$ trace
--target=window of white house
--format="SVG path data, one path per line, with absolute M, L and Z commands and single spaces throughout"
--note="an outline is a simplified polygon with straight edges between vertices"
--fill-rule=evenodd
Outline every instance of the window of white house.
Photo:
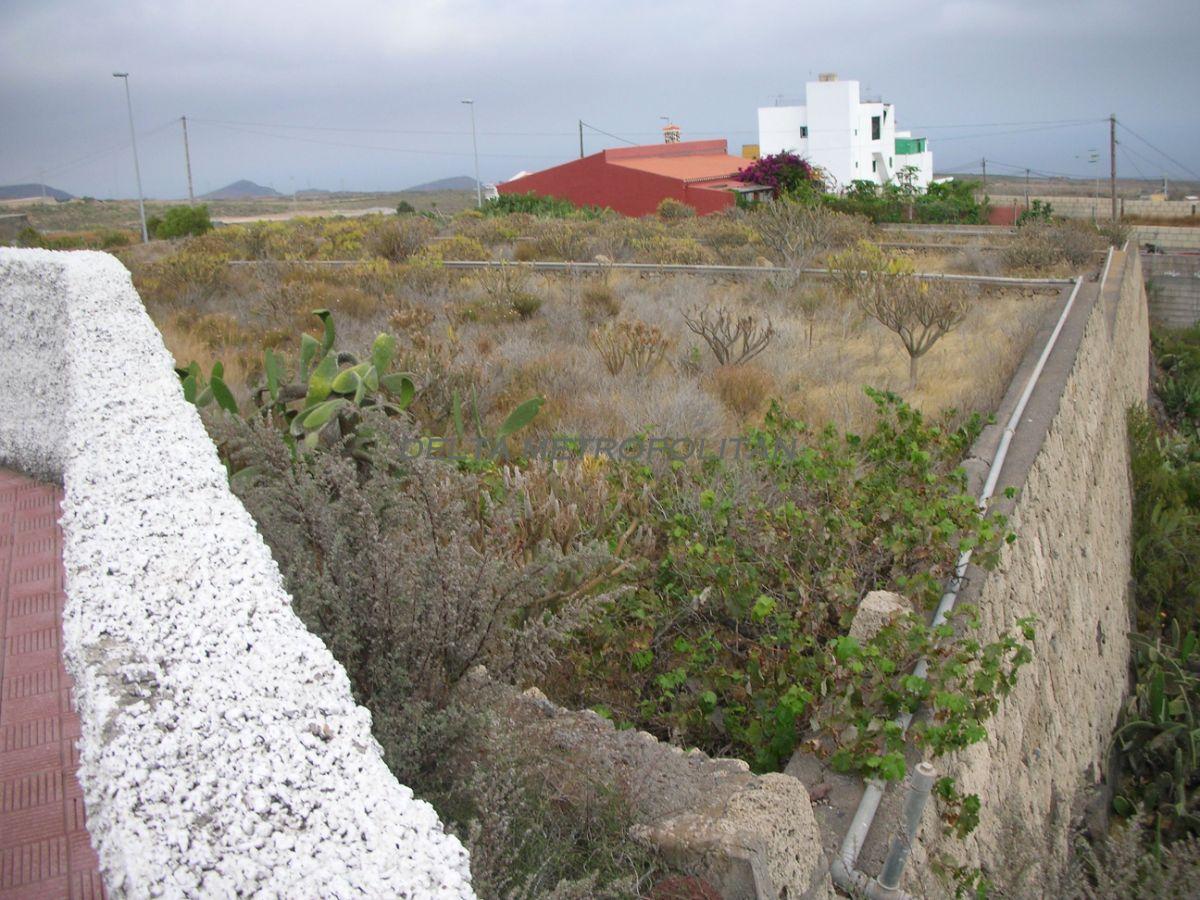
M 808 129 L 806 125 L 800 126 L 799 131 L 800 137 L 803 139 L 808 137 Z
M 881 136 L 881 116 L 873 116 L 871 120 L 871 134 L 872 140 L 880 140 Z

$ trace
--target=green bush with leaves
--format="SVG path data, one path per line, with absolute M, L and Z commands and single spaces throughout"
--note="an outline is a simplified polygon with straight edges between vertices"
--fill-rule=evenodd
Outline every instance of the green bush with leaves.
M 149 233 L 156 239 L 168 239 L 200 235 L 212 230 L 213 226 L 207 205 L 197 205 L 195 206 L 180 206 L 172 207 L 165 211 L 152 230 L 147 223 Z
M 579 207 L 570 201 L 565 199 L 528 192 L 523 194 L 501 194 L 485 203 L 481 209 L 485 216 L 503 216 L 515 213 L 521 213 L 538 217 L 557 218 L 599 219 L 606 214 L 606 209 L 594 206 Z
M 1133 568 L 1138 632 L 1131 637 L 1136 682 L 1113 740 L 1121 761 L 1114 807 L 1123 816 L 1145 820 L 1148 846 L 1158 855 L 1164 843 L 1200 836 L 1200 603 L 1200 437 L 1197 433 L 1197 407 L 1194 396 L 1200 376 L 1200 326 L 1189 329 L 1156 332 L 1151 339 L 1160 370 L 1154 387 L 1162 402 L 1163 420 L 1158 421 L 1145 408 L 1132 408 L 1128 419 L 1133 487 Z
M 956 464 L 980 427 L 978 419 L 957 430 L 930 423 L 895 395 L 871 392 L 880 413 L 874 430 L 865 436 L 824 431 L 813 436 L 773 404 L 763 427 L 747 433 L 737 465 L 711 460 L 702 466 L 640 471 L 641 489 L 653 498 L 635 522 L 653 532 L 655 548 L 634 590 L 620 596 L 578 641 L 571 660 L 570 701 L 602 707 L 616 719 L 715 754 L 741 756 L 760 772 L 782 767 L 801 740 L 810 740 L 840 768 L 892 778 L 903 777 L 902 740 L 891 719 L 923 700 L 932 702 L 933 716 L 913 733 L 935 755 L 983 738 L 981 722 L 989 716 L 1030 652 L 1021 639 L 1007 636 L 987 645 L 946 625 L 933 630 L 923 624 L 962 549 L 973 548 L 980 565 L 993 565 L 1006 534 L 1002 517 L 981 515 Z M 862 594 L 878 588 L 899 590 L 912 604 L 914 616 L 862 647 L 845 636 Z M 928 676 L 914 680 L 909 667 L 924 653 L 932 659 Z

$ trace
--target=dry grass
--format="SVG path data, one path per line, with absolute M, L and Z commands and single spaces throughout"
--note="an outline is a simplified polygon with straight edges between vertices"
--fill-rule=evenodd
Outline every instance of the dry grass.
M 236 391 L 244 398 L 261 373 L 261 347 L 267 342 L 288 353 L 295 349 L 299 328 L 317 333 L 311 310 L 322 305 L 334 309 L 341 347 L 363 350 L 381 329 L 398 335 L 404 361 L 427 392 L 425 408 L 431 421 L 444 412 L 454 391 L 473 395 L 485 423 L 497 424 L 514 405 L 536 394 L 547 398 L 533 431 L 622 438 L 643 431 L 700 438 L 728 437 L 763 413 L 767 399 L 778 398 L 789 412 L 814 424 L 863 429 L 873 416 L 873 403 L 862 393 L 865 386 L 896 391 L 925 411 L 989 411 L 995 407 L 1051 296 L 1014 290 L 984 292 L 974 300 L 962 326 L 942 339 L 923 360 L 919 387 L 907 389 L 907 354 L 897 337 L 861 315 L 855 305 L 838 302 L 820 281 L 804 287 L 822 297 L 812 320 L 812 347 L 808 346 L 809 319 L 791 291 L 775 289 L 767 282 L 736 282 L 696 276 L 612 273 L 605 288 L 621 298 L 619 319 L 611 319 L 608 303 L 596 301 L 597 281 L 567 274 L 531 278 L 525 289 L 542 302 L 537 314 L 522 320 L 509 305 L 494 303 L 476 275 L 378 264 L 327 271 L 296 267 L 237 270 L 231 282 L 195 304 L 149 303 L 150 311 L 180 365 L 194 359 L 206 368 L 220 358 Z M 769 318 L 778 334 L 750 366 L 721 367 L 685 323 L 684 311 L 720 304 L 735 314 Z M 669 349 L 660 363 L 643 371 L 631 365 L 612 375 L 588 341 L 599 312 L 608 322 L 643 322 Z
M 897 391 L 925 411 L 989 411 L 995 406 L 1050 297 L 1012 290 L 979 294 L 961 327 L 941 340 L 921 362 L 920 385 L 907 390 L 907 355 L 897 337 L 862 316 L 856 303 L 837 301 L 825 281 L 623 272 L 533 274 L 513 266 L 488 272 L 445 269 L 441 258 L 526 257 L 532 247 L 540 257 L 752 262 L 765 249 L 751 215 L 689 218 L 667 223 L 654 219 L 540 220 L 528 215 L 486 220 L 471 212 L 443 222 L 424 246 L 379 247 L 406 228 L 423 241 L 431 232 L 429 221 L 381 217 L 323 222 L 315 220 L 226 229 L 182 243 L 172 255 L 128 256 L 141 295 L 179 364 L 223 362 L 234 390 L 245 398 L 260 376 L 263 345 L 294 354 L 300 330 L 318 333 L 312 309 L 333 309 L 341 349 L 362 351 L 381 330 L 397 335 L 401 362 L 415 374 L 421 392 L 414 407 L 424 426 L 442 428 L 454 397 L 468 398 L 486 426 L 495 427 L 516 404 L 536 394 L 547 399 L 532 431 L 625 439 L 641 430 L 700 438 L 725 438 L 758 418 L 772 397 L 809 423 L 861 430 L 874 414 L 864 386 Z M 775 329 L 768 347 L 748 365 L 726 370 L 685 322 L 685 311 L 726 308 L 733 320 L 748 316 Z M 658 346 L 644 365 L 629 364 L 610 372 L 588 335 L 636 325 Z M 932 271 L 993 269 L 999 253 L 966 246 L 945 251 L 905 252 L 914 268 Z M 336 259 L 349 254 L 361 261 L 342 267 L 293 265 L 284 259 Z M 253 266 L 230 267 L 228 259 L 261 259 Z

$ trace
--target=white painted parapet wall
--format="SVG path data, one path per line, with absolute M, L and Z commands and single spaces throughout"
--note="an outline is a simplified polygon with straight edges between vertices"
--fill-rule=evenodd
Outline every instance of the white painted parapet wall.
M 392 777 L 370 732 L 369 713 L 354 703 L 344 669 L 293 614 L 279 571 L 248 513 L 228 489 L 225 472 L 194 408 L 184 400 L 171 361 L 122 264 L 105 253 L 0 249 L 0 463 L 64 481 L 65 656 L 83 726 L 79 775 L 104 879 L 112 896 L 471 897 L 467 853 L 457 839 L 446 834 L 434 811 Z

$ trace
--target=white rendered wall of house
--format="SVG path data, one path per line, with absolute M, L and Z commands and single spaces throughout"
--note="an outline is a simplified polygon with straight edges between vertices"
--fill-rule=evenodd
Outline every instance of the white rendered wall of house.
M 840 189 L 861 175 L 854 165 L 856 148 L 862 136 L 854 134 L 860 127 L 859 83 L 855 81 L 833 81 L 829 82 L 807 82 L 806 87 L 806 98 L 808 117 L 808 130 L 809 159 L 828 173 Z
M 771 155 L 783 152 L 793 152 L 806 157 L 808 153 L 808 140 L 801 136 L 801 128 L 807 124 L 807 111 L 805 106 L 774 106 L 758 108 L 759 144 L 760 155 Z
M 893 172 L 894 177 L 904 167 L 911 166 L 917 168 L 917 174 L 914 185 L 921 190 L 927 189 L 933 178 L 932 152 L 927 149 L 922 153 L 895 155 L 895 168 Z

